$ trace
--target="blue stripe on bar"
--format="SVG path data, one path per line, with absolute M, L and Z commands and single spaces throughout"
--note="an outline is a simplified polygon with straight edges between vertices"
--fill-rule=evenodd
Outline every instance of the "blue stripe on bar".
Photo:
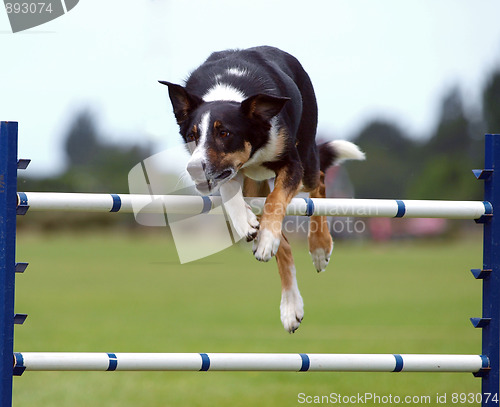
M 403 217 L 404 216 L 406 212 L 406 208 L 404 202 L 401 200 L 396 200 L 396 201 L 398 208 L 397 214 L 394 216 L 397 218 Z
M 212 206 L 212 202 L 210 198 L 207 196 L 202 196 L 203 202 L 203 208 L 201 214 L 207 213 L 211 210 Z
M 108 353 L 109 361 L 109 365 L 107 369 L 107 371 L 115 371 L 117 367 L 117 363 L 118 364 L 116 355 L 113 353 Z
M 400 372 L 402 371 L 404 366 L 404 362 L 402 356 L 398 354 L 394 354 L 393 356 L 395 357 L 396 364 L 394 369 L 393 372 Z
M 121 206 L 121 198 L 116 194 L 110 194 L 113 200 L 113 205 L 110 211 L 111 212 L 117 212 L 120 210 Z
M 16 352 L 14 353 L 15 367 L 24 367 L 24 359 L 22 355 L 22 353 L 18 353 Z
M 490 363 L 489 358 L 485 355 L 480 355 L 482 362 L 482 368 L 485 369 L 490 367 Z
M 488 215 L 493 214 L 493 207 L 491 203 L 487 201 L 483 201 L 483 204 L 485 208 L 485 215 Z
M 28 199 L 26 193 L 22 192 L 18 192 L 19 202 L 18 201 L 18 206 L 24 206 L 28 205 Z
M 200 371 L 208 371 L 210 367 L 210 361 L 209 356 L 205 353 L 200 353 L 200 354 L 202 361 L 202 365 L 200 369 Z
M 302 359 L 302 365 L 300 370 L 298 371 L 308 371 L 310 367 L 310 360 L 307 354 L 300 354 L 300 355 Z
M 312 216 L 314 213 L 314 203 L 311 198 L 303 198 L 306 202 L 307 205 L 306 210 L 306 216 Z
M 27 368 L 24 365 L 24 361 L 23 357 L 21 353 L 14 353 L 14 359 L 13 376 L 21 376 Z

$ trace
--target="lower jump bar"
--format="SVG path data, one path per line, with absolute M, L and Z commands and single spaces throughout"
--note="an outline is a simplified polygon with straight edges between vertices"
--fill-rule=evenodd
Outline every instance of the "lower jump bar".
M 101 353 L 27 352 L 14 354 L 14 372 L 35 371 L 228 371 L 321 371 L 392 372 L 464 372 L 475 373 L 489 368 L 489 359 L 482 355 L 427 355 L 405 354 L 315 354 L 229 353 Z
M 158 213 L 196 215 L 204 213 L 221 213 L 221 196 L 142 195 L 136 194 L 107 194 L 18 192 L 18 210 L 29 208 L 30 211 L 61 211 L 147 213 Z M 494 210 L 489 202 L 475 201 L 402 200 L 392 199 L 349 199 L 327 198 L 293 198 L 287 208 L 287 215 L 304 216 L 318 215 L 316 216 L 366 217 L 444 218 L 457 219 L 478 219 L 484 216 L 491 216 Z M 244 198 L 256 214 L 261 214 L 265 205 L 265 198 Z

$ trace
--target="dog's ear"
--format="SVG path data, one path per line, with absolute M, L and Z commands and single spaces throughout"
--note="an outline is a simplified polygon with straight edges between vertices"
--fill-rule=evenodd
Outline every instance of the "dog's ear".
M 180 124 L 186 120 L 191 112 L 196 109 L 199 105 L 203 103 L 203 100 L 200 98 L 187 92 L 185 88 L 179 85 L 175 84 L 165 81 L 160 81 L 158 82 L 168 87 L 169 95 L 173 108 L 176 119 L 178 124 Z
M 279 113 L 282 109 L 286 102 L 290 100 L 289 98 L 279 97 L 263 94 L 258 94 L 248 98 L 241 103 L 242 112 L 248 117 L 260 118 L 268 121 Z

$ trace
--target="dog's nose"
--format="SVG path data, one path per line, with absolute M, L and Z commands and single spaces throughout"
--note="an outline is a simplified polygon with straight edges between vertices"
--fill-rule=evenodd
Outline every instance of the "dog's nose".
M 206 164 L 204 160 L 190 160 L 187 165 L 187 170 L 193 180 L 206 180 L 207 178 L 205 171 L 206 169 Z

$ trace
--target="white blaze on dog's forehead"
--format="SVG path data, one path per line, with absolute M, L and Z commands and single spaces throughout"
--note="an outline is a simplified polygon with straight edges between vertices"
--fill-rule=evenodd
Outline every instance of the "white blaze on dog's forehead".
M 240 76 L 244 76 L 248 73 L 246 69 L 244 69 L 236 67 L 234 67 L 226 69 L 225 73 L 229 75 Z
M 206 111 L 202 116 L 200 121 L 198 125 L 199 134 L 200 136 L 197 145 L 192 154 L 190 161 L 191 165 L 192 164 L 198 161 L 200 166 L 202 162 L 206 160 L 206 140 L 209 128 L 210 122 L 210 111 Z
M 208 112 L 203 113 L 199 124 L 198 127 L 200 134 L 200 144 L 204 144 L 204 143 L 206 139 L 209 127 L 210 121 L 210 111 L 206 111 Z
M 207 91 L 207 92 L 202 98 L 205 102 L 222 101 L 232 101 L 240 103 L 246 99 L 246 97 L 242 91 L 230 85 L 222 83 L 217 83 Z

